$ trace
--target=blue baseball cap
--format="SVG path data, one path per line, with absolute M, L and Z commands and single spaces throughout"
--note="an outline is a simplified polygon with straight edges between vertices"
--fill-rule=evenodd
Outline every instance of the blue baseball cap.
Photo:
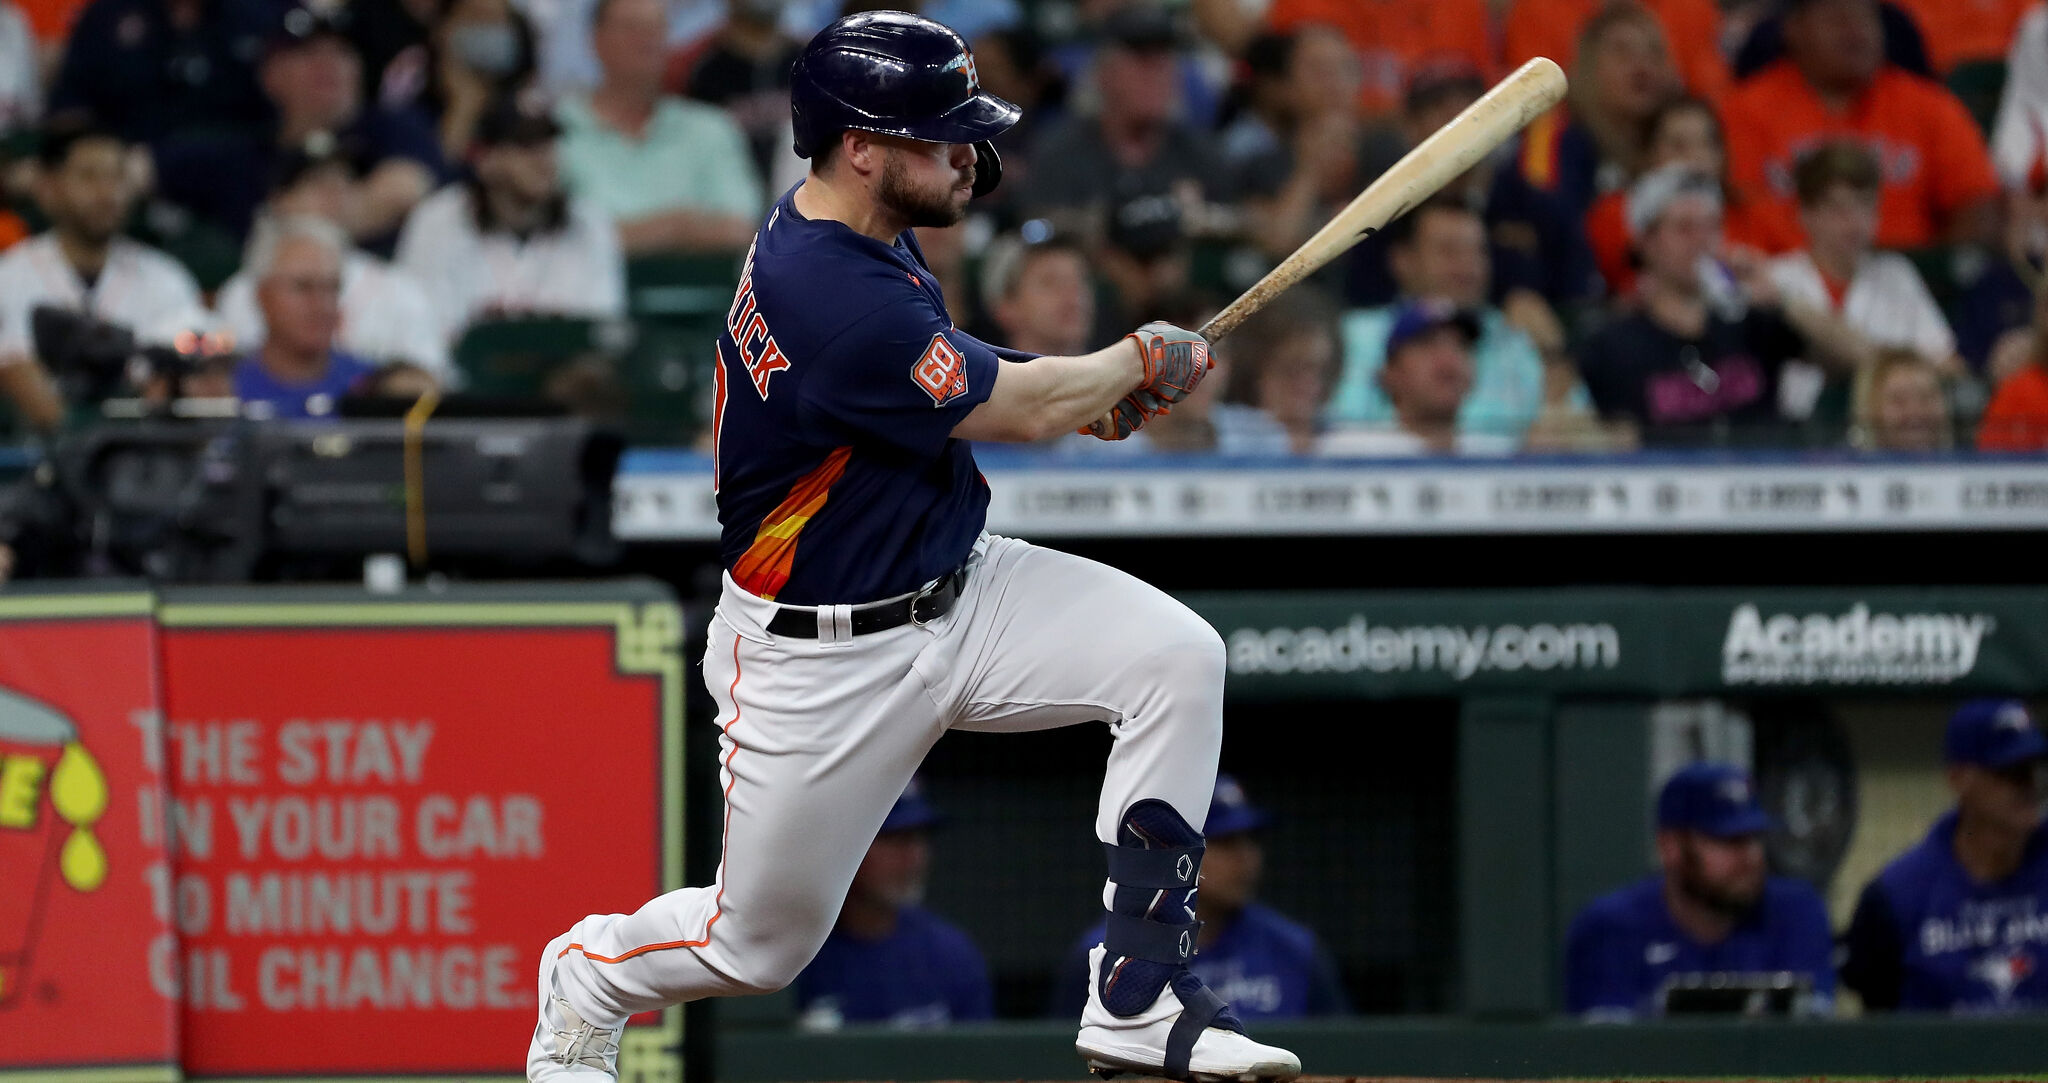
M 925 798 L 923 785 L 920 779 L 914 777 L 892 807 L 877 833 L 886 833 L 931 827 L 943 823 L 946 817 Z
M 1206 839 L 1242 833 L 1265 826 L 1270 819 L 1269 814 L 1250 803 L 1240 783 L 1230 774 L 1218 774 L 1211 803 L 1202 831 Z
M 2048 742 L 2022 702 L 2016 699 L 1986 699 L 1970 700 L 1959 707 L 1951 717 L 1946 731 L 1945 758 L 1949 764 L 1972 764 L 2000 770 L 2048 755 Z
M 1442 298 L 1405 301 L 1397 310 L 1386 341 L 1385 354 L 1390 359 L 1403 347 L 1416 338 L 1444 327 L 1453 327 L 1462 332 L 1468 344 L 1475 344 L 1480 336 L 1480 327 L 1477 315 Z
M 1727 763 L 1697 762 L 1678 770 L 1664 784 L 1657 804 L 1657 820 L 1659 829 L 1692 830 L 1721 839 L 1762 833 L 1770 826 L 1770 819 L 1757 801 L 1755 787 L 1747 771 Z

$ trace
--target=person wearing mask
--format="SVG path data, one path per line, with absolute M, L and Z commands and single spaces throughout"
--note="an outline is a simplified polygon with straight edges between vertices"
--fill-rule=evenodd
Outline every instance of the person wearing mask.
M 1762 838 L 1771 821 L 1757 802 L 1750 775 L 1734 765 L 1700 762 L 1679 769 L 1663 785 L 1656 805 L 1657 874 L 1593 901 L 1575 917 L 1567 934 L 1564 968 L 1566 1011 L 1590 1022 L 1622 1022 L 1663 1014 L 1660 992 L 1670 982 L 1696 976 L 1790 972 L 1810 983 L 1806 1014 L 1829 1015 L 1836 983 L 1827 910 L 1817 892 L 1803 881 L 1768 875 Z
M 1251 803 L 1234 775 L 1219 773 L 1203 831 L 1206 845 L 1197 915 L 1202 924 L 1191 968 L 1247 1021 L 1286 1020 L 1342 1015 L 1349 1010 L 1334 961 L 1313 931 L 1258 901 L 1266 854 L 1262 836 L 1272 817 L 1263 809 Z M 1088 950 L 1101 941 L 1106 927 L 1099 924 L 1080 937 L 1061 969 L 1051 1014 L 1064 1018 L 1080 1010 L 1086 990 Z
M 1894 860 L 1862 891 L 1845 939 L 1844 984 L 1861 995 L 1866 1011 L 1920 1011 L 1976 1015 L 2048 1009 L 2048 843 L 2042 819 L 2041 768 L 2048 744 L 2024 703 L 2008 699 L 1978 699 L 1963 703 L 1950 718 L 1945 735 L 1946 780 L 1957 802 L 1932 825 L 1924 839 Z
M 268 333 L 262 345 L 235 364 L 232 386 L 248 417 L 299 419 L 332 417 L 342 397 L 365 390 L 375 372 L 374 366 L 335 347 L 341 316 L 342 265 L 349 246 L 346 234 L 324 219 L 307 217 L 279 219 L 268 244 L 253 251 L 249 269 Z
M 592 42 L 603 73 L 602 81 L 586 95 L 565 98 L 555 113 L 563 128 L 559 163 L 567 190 L 615 221 L 626 254 L 684 251 L 740 251 L 750 242 L 763 201 L 762 183 L 741 130 L 717 107 L 666 96 L 662 89 L 666 17 L 660 0 L 598 0 L 591 17 Z
M 137 194 L 125 167 L 129 145 L 115 132 L 74 116 L 55 119 L 44 131 L 39 151 L 38 203 L 51 224 L 47 230 L 0 253 L 0 387 L 21 418 L 36 430 L 54 430 L 62 421 L 65 408 L 43 359 L 37 356 L 33 339 L 33 311 L 46 304 L 86 313 L 144 335 L 200 313 L 204 308 L 198 286 L 188 271 L 168 255 L 121 235 Z

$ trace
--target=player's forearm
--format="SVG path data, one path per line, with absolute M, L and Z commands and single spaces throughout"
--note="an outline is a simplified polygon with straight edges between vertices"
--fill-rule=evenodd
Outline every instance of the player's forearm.
M 1033 442 L 1076 431 L 1098 420 L 1143 380 L 1143 363 L 1131 340 L 1126 338 L 1103 350 L 1080 356 L 1048 356 L 1024 363 L 1006 363 L 998 367 L 998 377 L 989 399 L 970 413 L 953 432 L 959 438 L 998 442 Z

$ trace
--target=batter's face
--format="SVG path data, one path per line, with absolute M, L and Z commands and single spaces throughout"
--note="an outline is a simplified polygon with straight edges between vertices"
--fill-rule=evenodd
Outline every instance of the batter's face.
M 1701 905 L 1730 918 L 1747 914 L 1760 900 L 1766 875 L 1762 837 L 1750 835 L 1721 838 L 1688 831 L 1666 832 L 1660 840 L 1668 876 L 1674 877 L 1678 891 Z
M 972 145 L 933 143 L 905 139 L 879 138 L 882 166 L 875 189 L 877 201 L 892 215 L 915 227 L 944 228 L 959 224 L 965 217 L 976 174 L 976 154 Z
M 930 856 L 928 834 L 923 829 L 888 832 L 877 836 L 856 873 L 849 895 L 898 908 L 921 903 L 925 893 Z

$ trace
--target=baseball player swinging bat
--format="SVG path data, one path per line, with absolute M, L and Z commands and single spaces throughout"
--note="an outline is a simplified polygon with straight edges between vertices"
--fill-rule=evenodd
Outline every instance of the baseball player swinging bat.
M 1212 346 L 1273 299 L 1406 212 L 1413 209 L 1563 99 L 1568 80 L 1555 61 L 1539 56 L 1525 63 L 1413 149 L 1366 188 L 1297 249 L 1198 330 Z M 1106 415 L 1088 430 L 1099 437 L 1113 429 L 1114 420 Z

